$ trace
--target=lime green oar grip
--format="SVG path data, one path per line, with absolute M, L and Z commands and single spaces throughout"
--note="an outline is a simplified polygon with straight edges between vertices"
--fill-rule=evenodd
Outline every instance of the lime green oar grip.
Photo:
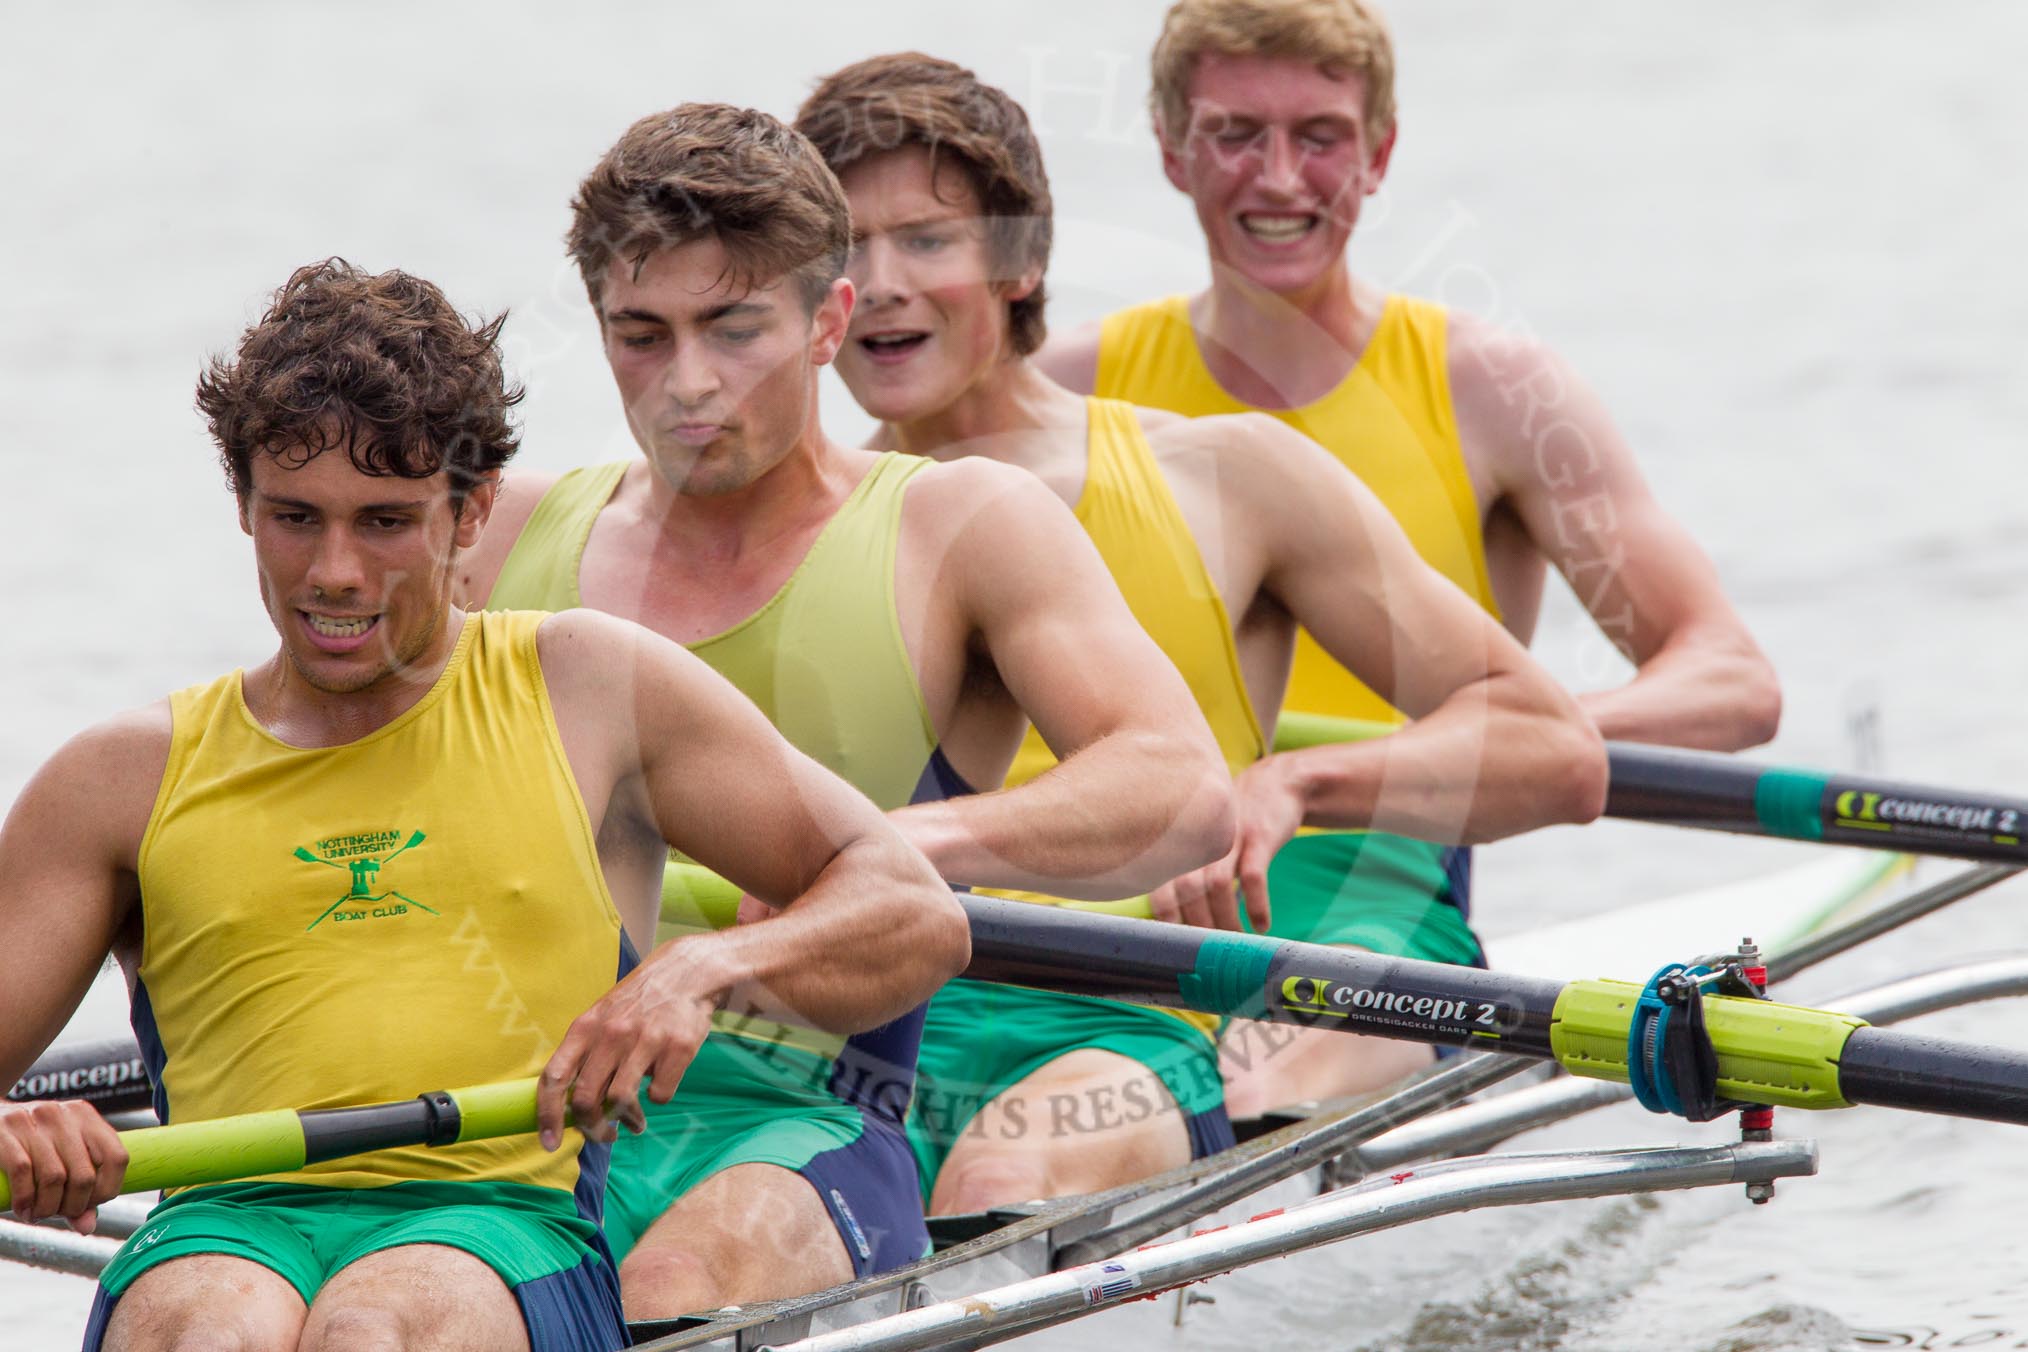
M 458 1089 L 449 1092 L 460 1112 L 459 1143 L 534 1132 L 537 1128 L 536 1107 L 538 1080 L 534 1076 L 523 1079 Z
M 305 1143 L 301 1116 L 293 1110 L 279 1110 L 209 1121 L 136 1129 L 119 1133 L 130 1160 L 121 1188 L 123 1193 L 230 1180 L 299 1169 L 305 1164 Z M 0 1208 L 12 1206 L 11 1188 L 7 1179 L 0 1175 Z
M 1402 725 L 1377 721 L 1284 710 L 1279 716 L 1274 732 L 1273 748 L 1277 753 L 1320 746 L 1372 740 L 1397 732 Z
M 130 1160 L 120 1189 L 124 1193 L 200 1185 L 295 1171 L 312 1164 L 390 1148 L 460 1143 L 535 1132 L 537 1079 L 530 1077 L 388 1103 L 308 1111 L 276 1110 L 205 1121 L 137 1129 L 119 1133 Z M 0 1176 L 0 1210 L 11 1206 L 11 1188 Z M 455 1123 L 447 1113 L 452 1105 L 456 1111 Z

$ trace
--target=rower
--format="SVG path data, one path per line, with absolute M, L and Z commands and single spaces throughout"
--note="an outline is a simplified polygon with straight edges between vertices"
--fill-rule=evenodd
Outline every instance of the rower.
M 1258 874 L 1303 820 L 1362 826 L 1379 814 L 1440 840 L 1475 841 L 1599 813 L 1606 771 L 1600 741 L 1575 704 L 1514 640 L 1417 557 L 1384 509 L 1322 450 L 1274 420 L 1252 417 L 1195 420 L 1067 394 L 1027 359 L 1042 338 L 1052 206 L 1038 144 L 1019 105 L 959 66 L 911 53 L 862 61 L 821 81 L 797 118 L 844 182 L 856 229 L 851 276 L 862 296 L 837 367 L 862 407 L 883 421 L 875 443 L 963 467 L 994 461 L 1031 471 L 1077 513 L 1143 624 L 1184 673 L 1250 806 L 1234 854 L 1155 893 L 1157 916 L 1236 928 L 1234 875 L 1258 919 L 1278 900 Z M 934 1212 L 964 1211 L 1126 1182 L 1205 1152 L 1199 1113 L 1218 1102 L 1217 1050 L 1207 1027 L 1146 1007 L 958 981 L 932 1001 L 912 1135 Z M 1299 622 L 1323 637 L 1329 651 L 1410 710 L 1418 721 L 1381 743 L 1264 759 Z M 1444 936 L 1440 957 L 1467 962 L 1477 952 L 1461 915 L 1425 896 L 1388 914 L 1395 929 Z M 1030 735 L 1010 782 L 1048 771 L 1051 739 Z M 1392 1052 L 1394 1074 L 1428 1060 L 1425 1047 Z M 1395 634 L 1394 613 L 1418 616 L 1415 643 Z
M 1578 697 L 1606 738 L 1735 751 L 1772 737 L 1780 710 L 1777 681 L 1695 541 L 1660 507 L 1599 400 L 1544 344 L 1354 276 L 1345 255 L 1363 200 L 1379 190 L 1396 142 L 1392 42 L 1379 14 L 1366 0 L 1182 0 L 1169 10 L 1153 56 L 1153 116 L 1166 176 L 1193 200 L 1212 268 L 1207 290 L 1130 307 L 1051 341 L 1037 361 L 1068 388 L 1198 416 L 1262 410 L 1320 442 L 1379 495 L 1424 557 L 1525 643 L 1536 628 L 1548 562 L 1555 564 L 1605 636 L 1638 670 L 1625 686 Z M 1302 835 L 1279 853 L 1268 875 L 1275 935 L 1409 956 L 1432 957 L 1429 934 L 1402 933 L 1387 915 L 1433 895 L 1462 911 L 1469 905 L 1470 854 L 1377 832 Z M 1306 1033 L 1281 1054 L 1262 1058 L 1236 1043 L 1227 1061 L 1235 1110 L 1348 1093 L 1369 1086 L 1364 1047 Z M 1285 704 L 1304 713 L 1399 722 L 1402 702 L 1332 659 L 1316 636 L 1302 635 Z M 1419 630 L 1422 617 L 1400 605 L 1393 612 Z
M 163 1122 L 370 1103 L 539 1073 L 540 1135 L 383 1151 L 250 1181 L 172 1191 L 102 1274 L 86 1347 L 602 1349 L 627 1345 L 616 1271 L 597 1226 L 614 1123 L 639 1120 L 643 1077 L 666 1100 L 722 1004 L 779 1000 L 840 1035 L 896 1018 L 965 964 L 965 919 L 932 869 L 861 795 L 786 744 L 741 694 L 674 643 L 603 614 L 463 614 L 450 603 L 456 559 L 484 529 L 499 468 L 518 447 L 497 342 L 502 320 L 469 326 L 434 285 L 399 272 L 367 275 L 336 259 L 298 269 L 229 359 L 214 358 L 197 384 L 281 644 L 268 660 L 91 729 L 60 749 L 21 794 L 0 831 L 0 1083 L 11 1083 L 67 1021 L 111 948 L 132 980 L 133 1018 Z M 127 1164 L 116 1135 L 88 1105 L 0 1105 L 0 1164 L 24 1218 L 63 1215 L 89 1232 Z M 762 930 L 678 938 L 637 963 L 626 932 L 652 933 L 669 848 L 679 848 L 786 911 Z
M 762 113 L 691 104 L 639 120 L 582 182 L 569 235 L 641 459 L 509 484 L 466 582 L 490 606 L 594 606 L 636 619 L 682 643 L 744 690 L 793 743 L 864 790 L 952 882 L 1130 896 L 1222 854 L 1230 843 L 1230 780 L 1184 682 L 1137 626 L 1072 515 L 1029 475 L 987 462 L 951 466 L 839 446 L 820 428 L 816 379 L 843 341 L 856 293 L 842 275 L 851 237 L 845 197 L 805 139 Z M 630 1316 L 642 1320 L 814 1290 L 921 1258 L 929 1244 L 903 1121 L 915 1074 L 920 1013 L 855 1039 L 822 1038 L 794 1017 L 722 1016 L 676 1099 L 616 1149 L 608 1214 Z M 1063 755 L 1058 771 L 1007 793 L 971 794 L 1000 785 L 1030 719 Z

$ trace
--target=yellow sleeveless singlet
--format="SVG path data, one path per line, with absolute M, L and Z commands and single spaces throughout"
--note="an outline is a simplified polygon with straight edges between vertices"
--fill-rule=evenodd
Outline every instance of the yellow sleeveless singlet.
M 790 743 L 856 787 L 884 811 L 949 793 L 959 786 L 937 752 L 936 736 L 901 634 L 892 585 L 905 487 L 931 461 L 889 452 L 878 459 L 821 532 L 788 580 L 764 605 L 724 632 L 691 644 L 688 649 L 751 698 Z M 561 477 L 537 506 L 506 559 L 486 607 L 568 609 L 580 605 L 578 566 L 597 516 L 616 491 L 628 465 L 624 462 L 574 470 Z M 784 1042 L 824 1056 L 835 1056 L 848 1039 L 806 1028 L 720 1014 L 714 1024 L 721 1031 L 766 1042 Z M 680 874 L 672 870 L 665 881 L 662 938 L 697 929 L 708 922 Z
M 1243 682 L 1230 618 L 1131 405 L 1112 399 L 1088 398 L 1087 474 L 1075 513 L 1106 564 L 1135 617 L 1183 675 L 1218 742 L 1229 770 L 1235 774 L 1264 755 L 1265 741 Z M 1031 725 L 1005 782 L 1011 787 L 1029 781 L 1058 762 Z
M 610 988 L 622 968 L 622 928 L 605 883 L 590 822 L 556 730 L 535 647 L 541 614 L 471 615 L 443 674 L 416 705 L 374 733 L 337 747 L 304 749 L 282 744 L 246 708 L 240 673 L 172 695 L 172 751 L 138 858 L 144 932 L 134 1022 L 157 1082 L 157 1105 L 172 1122 L 283 1108 L 325 1108 L 407 1098 L 428 1090 L 531 1076 L 542 1068 L 573 1019 Z M 398 1148 L 262 1180 L 356 1188 L 420 1180 L 524 1183 L 572 1192 L 581 1184 L 577 1148 L 545 1153 L 532 1135 L 434 1148 Z
M 1266 411 L 1320 443 L 1366 483 L 1393 514 L 1423 557 L 1497 618 L 1498 612 L 1487 571 L 1478 508 L 1460 448 L 1446 370 L 1446 311 L 1433 303 L 1394 294 L 1390 296 L 1371 340 L 1354 368 L 1337 387 L 1312 404 L 1289 410 L 1255 410 L 1229 396 L 1206 367 L 1190 322 L 1187 297 L 1174 296 L 1116 312 L 1103 320 L 1094 394 L 1194 416 Z M 1299 636 L 1285 706 L 1300 712 L 1389 721 L 1402 718 L 1380 696 L 1358 681 L 1303 632 Z
M 1088 398 L 1087 474 L 1075 513 L 1106 563 L 1134 615 L 1183 676 L 1215 736 L 1229 770 L 1235 774 L 1264 755 L 1266 743 L 1245 688 L 1229 615 L 1131 405 L 1114 400 Z M 1055 767 L 1057 760 L 1031 725 L 1006 780 L 1011 788 Z M 976 889 L 985 893 L 1045 904 L 1067 904 L 1061 899 L 1026 891 Z M 1158 1010 L 1211 1033 L 1219 1020 L 1185 1011 Z

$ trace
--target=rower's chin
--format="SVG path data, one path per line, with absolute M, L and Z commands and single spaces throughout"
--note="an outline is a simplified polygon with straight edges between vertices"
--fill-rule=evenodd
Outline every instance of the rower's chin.
M 855 400 L 868 415 L 884 422 L 905 423 L 940 412 L 944 403 L 934 363 L 921 359 L 909 362 L 872 364 L 858 361 L 840 365 L 840 372 Z

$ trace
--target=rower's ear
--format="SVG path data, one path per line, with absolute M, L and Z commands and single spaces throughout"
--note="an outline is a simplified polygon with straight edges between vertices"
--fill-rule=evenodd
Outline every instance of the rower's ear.
M 1034 264 L 1004 281 L 1002 293 L 1004 299 L 1010 303 L 1021 301 L 1034 294 L 1043 281 L 1044 271 L 1040 264 Z
M 1392 125 L 1371 154 L 1368 169 L 1367 196 L 1377 192 L 1386 173 L 1395 147 L 1399 129 L 1399 121 Z
M 466 551 L 476 545 L 481 536 L 495 501 L 499 484 L 499 472 L 495 470 L 482 475 L 457 506 L 454 536 L 456 547 Z
M 830 364 L 844 344 L 856 298 L 855 288 L 849 279 L 841 277 L 831 283 L 830 288 L 812 315 L 813 333 L 812 358 L 816 366 Z
M 1164 175 L 1175 189 L 1188 195 L 1190 188 L 1183 156 L 1184 152 L 1181 140 L 1172 138 L 1165 126 L 1161 114 L 1157 111 L 1153 116 L 1153 128 L 1160 150 Z

